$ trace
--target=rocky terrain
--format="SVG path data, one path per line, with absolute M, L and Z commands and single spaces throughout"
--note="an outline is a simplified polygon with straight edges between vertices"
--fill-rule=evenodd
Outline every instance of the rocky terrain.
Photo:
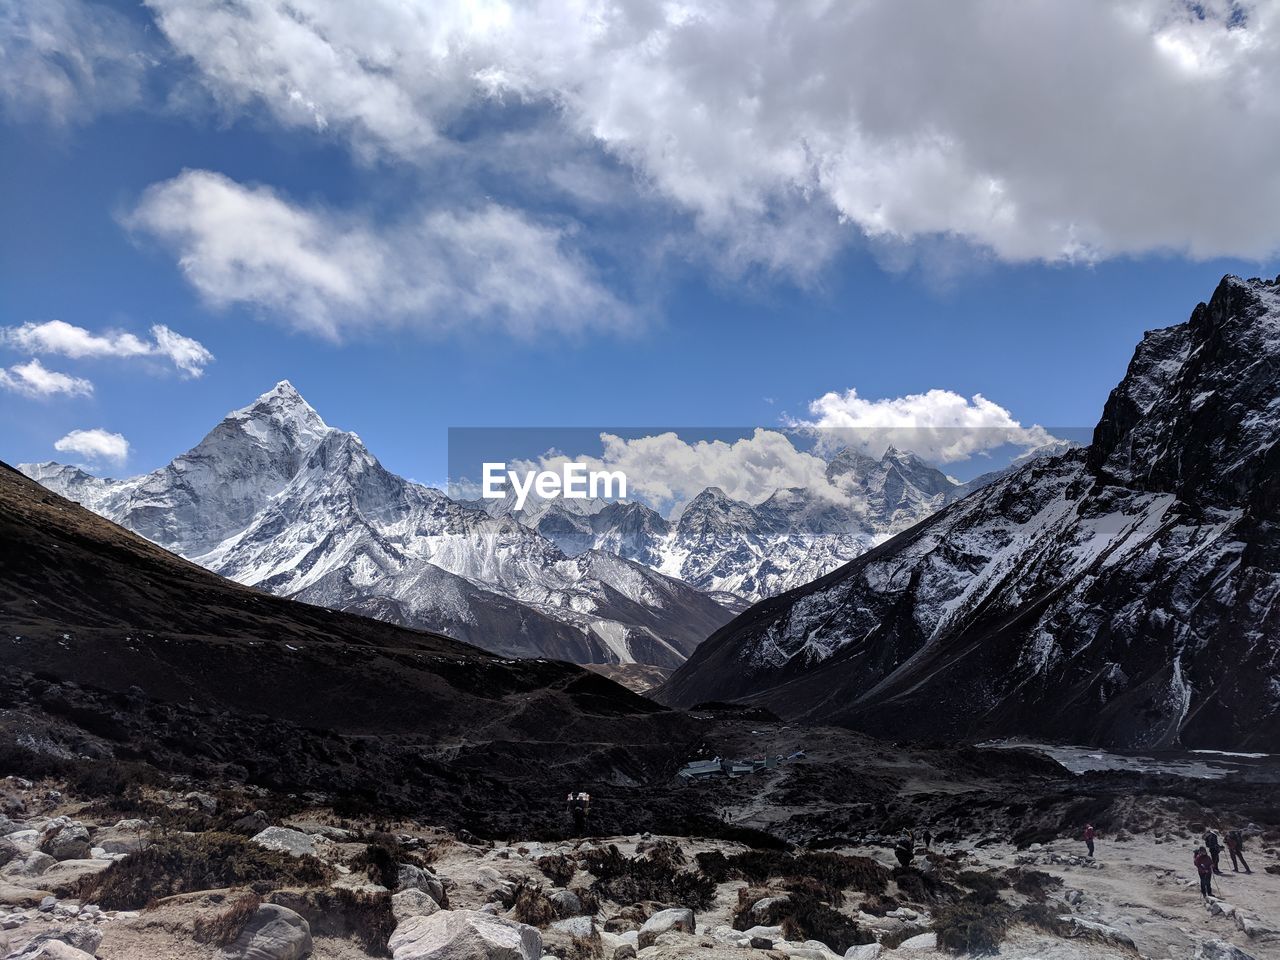
M 760 960 L 922 960 L 968 954 L 1047 960 L 1130 957 L 1164 960 L 1265 960 L 1280 957 L 1280 812 L 1273 804 L 1276 770 L 1228 783 L 1123 774 L 1074 776 L 1030 751 L 892 745 L 833 728 L 803 730 L 775 721 L 728 714 L 701 716 L 706 750 L 726 754 L 743 746 L 793 758 L 753 776 L 672 787 L 689 807 L 718 806 L 717 831 L 681 825 L 673 832 L 618 831 L 618 809 L 647 797 L 605 785 L 594 797 L 587 838 L 571 839 L 563 810 L 550 815 L 535 835 L 478 834 L 440 825 L 433 813 L 355 812 L 331 796 L 284 794 L 242 781 L 169 775 L 139 766 L 107 777 L 93 761 L 22 748 L 5 751 L 4 766 L 24 765 L 31 777 L 0 778 L 0 957 L 17 958 L 332 960 L 393 956 L 399 960 L 535 960 L 549 958 Z M 1201 901 L 1190 858 L 1199 834 L 1210 827 L 1243 829 L 1253 874 L 1225 872 L 1211 901 Z M 1078 832 L 1089 821 L 1100 831 L 1096 858 L 1087 857 Z M 915 831 L 912 855 L 903 862 L 898 851 L 903 830 Z
M 1280 287 L 1274 281 L 1227 278 L 1185 323 L 1147 334 L 1102 414 L 1091 447 L 1031 461 L 810 585 L 756 605 L 712 636 L 657 694 L 663 702 L 687 706 L 710 700 L 747 700 L 789 717 L 918 737 L 1028 736 L 1097 745 L 1280 750 L 1280 497 L 1277 492 L 1280 421 Z

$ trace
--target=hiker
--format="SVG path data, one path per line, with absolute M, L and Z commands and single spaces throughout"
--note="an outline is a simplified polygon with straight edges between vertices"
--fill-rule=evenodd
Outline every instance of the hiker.
M 1243 836 L 1240 830 L 1235 829 L 1228 832 L 1226 836 L 1226 846 L 1231 857 L 1234 872 L 1238 872 L 1242 865 L 1246 874 L 1251 874 L 1251 870 L 1248 865 L 1243 853 Z
M 1204 842 L 1212 861 L 1213 873 L 1220 875 L 1222 872 L 1219 865 L 1221 848 L 1218 834 L 1211 827 L 1205 834 L 1203 838 Z
M 1213 872 L 1213 863 L 1205 847 L 1201 845 L 1194 854 L 1193 861 L 1198 873 L 1200 881 L 1200 891 L 1203 899 L 1208 900 L 1212 895 L 1211 887 Z
M 1089 858 L 1093 858 L 1095 853 L 1095 838 L 1096 834 L 1095 829 L 1092 824 L 1086 824 L 1083 836 L 1087 849 Z
M 901 866 L 905 868 L 910 866 L 914 858 L 915 853 L 914 846 L 914 840 L 910 832 L 904 831 L 895 844 L 894 853 Z
M 926 827 L 922 835 L 922 839 L 925 850 L 929 852 L 933 840 L 933 836 L 929 828 Z
M 574 837 L 584 837 L 586 832 L 586 824 L 590 808 L 590 795 L 581 791 L 576 793 L 572 792 L 567 796 L 567 807 L 573 822 Z

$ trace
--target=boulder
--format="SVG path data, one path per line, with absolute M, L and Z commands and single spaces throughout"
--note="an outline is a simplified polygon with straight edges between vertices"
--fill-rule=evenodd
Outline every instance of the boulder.
M 599 932 L 603 960 L 631 960 L 637 956 L 635 946 L 617 935 L 606 932 Z
M 29 941 L 24 949 L 24 953 L 46 943 L 59 942 L 91 955 L 95 954 L 104 937 L 103 931 L 89 923 L 81 923 L 69 928 L 60 930 L 47 930 L 38 934 Z
M 7 837 L 0 837 L 0 868 L 2 868 L 10 862 L 20 857 L 21 853 L 16 845 L 7 839 Z
M 316 855 L 316 848 L 312 837 L 299 831 L 283 827 L 270 826 L 250 838 L 255 843 L 266 848 L 286 853 L 293 856 Z
M 19 954 L 14 955 L 20 960 L 94 960 L 94 955 L 71 946 L 61 941 L 51 940 L 42 943 L 33 950 L 28 949 Z
M 559 916 L 563 918 L 578 916 L 583 913 L 583 906 L 580 898 L 573 890 L 563 889 L 555 889 L 549 893 L 549 898 L 555 907 Z
M 1195 960 L 1254 960 L 1253 956 L 1231 943 L 1218 939 L 1213 939 L 1201 944 L 1195 956 Z
M 906 940 L 899 945 L 898 949 L 904 951 L 937 951 L 937 935 L 933 933 L 925 933 L 910 938 Z
M 461 910 L 442 910 L 432 915 L 409 918 L 397 926 L 388 943 L 395 960 L 539 960 L 542 956 L 542 937 L 536 928 L 477 911 Z
M 218 802 L 214 797 L 206 793 L 193 791 L 186 794 L 182 799 L 192 807 L 206 814 L 211 815 L 216 814 L 218 807 Z
M 445 896 L 443 884 L 431 871 L 412 863 L 400 863 L 398 867 L 397 884 L 397 890 L 418 889 L 428 893 L 442 907 L 445 903 Z
M 265 830 L 270 826 L 270 818 L 261 810 L 256 810 L 239 818 L 232 823 L 231 830 L 237 833 L 253 836 Z
M 845 960 L 878 960 L 881 956 L 883 952 L 883 947 L 878 943 L 851 946 L 844 955 Z
M 301 960 L 312 952 L 313 946 L 309 925 L 306 920 L 292 910 L 275 904 L 262 904 L 236 940 L 219 952 L 219 960 Z
M 60 861 L 89 859 L 91 855 L 91 846 L 89 833 L 86 827 L 80 823 L 60 818 L 52 822 L 46 829 L 40 845 L 40 850 Z
M 22 859 L 13 861 L 9 866 L 8 875 L 30 878 L 40 876 L 58 863 L 56 859 L 48 854 L 40 851 L 33 851 Z
M 756 901 L 750 908 L 750 918 L 756 923 L 762 923 L 767 921 L 770 910 L 776 905 L 787 903 L 789 898 L 785 896 L 767 896 Z
M 20 854 L 25 856 L 36 850 L 40 842 L 41 836 L 39 831 L 32 829 L 23 829 L 6 834 L 6 840 L 15 846 Z
M 392 913 L 398 922 L 417 916 L 429 916 L 439 911 L 441 907 L 430 894 L 414 886 L 400 891 L 391 896 Z
M 590 916 L 578 916 L 555 921 L 551 924 L 551 928 L 556 931 L 577 938 L 589 938 L 593 932 L 593 922 Z
M 1280 938 L 1280 933 L 1273 927 L 1254 917 L 1246 915 L 1238 911 L 1235 916 L 1236 925 L 1251 939 L 1268 940 Z
M 638 947 L 642 949 L 655 943 L 660 934 L 675 930 L 688 934 L 696 933 L 695 917 L 693 911 L 686 908 L 672 908 L 657 912 L 646 921 L 640 929 L 638 936 Z

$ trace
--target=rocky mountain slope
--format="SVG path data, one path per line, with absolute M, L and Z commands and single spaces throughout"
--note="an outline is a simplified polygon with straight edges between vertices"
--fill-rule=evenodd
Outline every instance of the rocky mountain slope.
M 898 736 L 983 736 L 1017 734 L 1117 746 L 1280 749 L 1280 447 L 1280 286 L 1275 282 L 1227 277 L 1186 323 L 1146 334 L 1122 382 L 1110 395 L 1090 448 L 1032 461 L 814 583 L 753 607 L 709 639 L 659 694 L 669 704 L 745 697 L 791 717 L 821 719 Z
M 20 466 L 30 477 L 172 551 L 232 579 L 282 595 L 444 633 L 505 656 L 548 657 L 582 663 L 646 663 L 670 668 L 679 664 L 705 636 L 729 619 L 730 613 L 698 589 L 611 553 L 590 549 L 568 556 L 549 540 L 510 517 L 496 517 L 387 472 L 354 433 L 332 428 L 286 380 L 245 408 L 230 413 L 198 445 L 156 472 L 121 481 L 99 479 L 75 468 L 52 463 Z
M 144 760 L 164 769 L 263 784 L 275 789 L 366 794 L 384 807 L 438 802 L 454 813 L 500 808 L 516 816 L 531 803 L 554 807 L 574 780 L 638 783 L 655 774 L 668 777 L 698 733 L 689 721 L 577 666 L 545 660 L 505 660 L 447 638 L 276 597 L 216 576 L 46 490 L 7 466 L 0 465 L 0 703 L 5 744 L 20 743 L 54 758 L 117 757 Z M 48 717 L 72 732 L 51 738 Z M 541 784 L 527 800 L 527 779 Z

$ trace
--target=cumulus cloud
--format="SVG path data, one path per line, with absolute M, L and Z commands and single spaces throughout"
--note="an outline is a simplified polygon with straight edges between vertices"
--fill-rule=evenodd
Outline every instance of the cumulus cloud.
M 781 431 L 758 428 L 749 435 L 733 441 L 713 440 L 686 441 L 673 431 L 640 438 L 624 438 L 606 432 L 599 435 L 603 450 L 599 455 L 568 456 L 552 452 L 535 464 L 523 461 L 512 468 L 558 470 L 563 462 L 584 463 L 589 470 L 623 471 L 628 481 L 628 499 L 641 499 L 663 512 L 679 506 L 709 487 L 720 487 L 729 497 L 757 504 L 781 488 L 801 487 L 838 496 L 825 477 L 826 463 L 821 457 L 799 450 Z
M 1060 442 L 1040 425 L 1024 427 L 1008 410 L 979 394 L 969 398 L 943 388 L 896 398 L 870 400 L 859 396 L 854 387 L 842 392 L 829 392 L 809 403 L 810 419 L 791 419 L 790 426 L 812 432 L 822 449 L 830 452 L 848 445 L 878 457 L 890 446 L 915 453 L 933 463 L 953 463 L 1006 446 L 1020 447 L 1025 450 Z
M 128 106 L 140 99 L 145 73 L 152 61 L 146 36 L 125 16 L 105 6 L 80 0 L 0 0 L 0 111 L 19 119 L 36 119 L 62 124 L 87 118 L 96 113 Z
M 389 226 L 294 203 L 265 186 L 245 186 L 212 171 L 191 170 L 149 188 L 125 223 L 133 229 L 150 234 L 173 250 L 188 281 L 210 303 L 221 306 L 236 303 L 258 305 L 289 318 L 296 327 L 334 339 L 353 331 L 385 325 L 412 325 L 435 331 L 482 322 L 525 336 L 543 329 L 566 331 L 627 323 L 629 311 L 596 280 L 592 266 L 568 247 L 568 229 L 531 220 L 520 212 L 492 202 L 465 210 L 428 210 Z
M 37 358 L 24 363 L 0 369 L 0 387 L 31 398 L 42 399 L 58 396 L 90 396 L 93 391 L 93 384 L 88 380 L 45 368 Z
M 730 258 L 801 270 L 836 249 L 829 226 L 841 220 L 855 233 L 891 242 L 955 237 L 1007 260 L 1078 260 L 1157 251 L 1261 257 L 1280 249 L 1280 99 L 1280 3 L 1154 0 L 1115 4 L 973 2 L 961 4 L 890 0 L 852 4 L 759 0 L 659 4 L 548 0 L 418 3 L 378 0 L 356 6 L 339 0 L 147 0 L 163 33 L 228 107 L 263 107 L 281 123 L 343 137 L 361 154 L 411 162 L 457 148 L 450 125 L 478 102 L 544 104 L 564 134 L 594 145 L 636 170 L 642 182 L 727 247 Z M 806 258 L 796 251 L 808 235 L 820 241 Z
M 100 428 L 73 430 L 54 443 L 55 450 L 64 453 L 74 453 L 94 462 L 104 461 L 123 466 L 129 454 L 130 445 L 126 438 L 120 434 L 110 432 Z
M 39 323 L 29 322 L 16 327 L 0 329 L 0 343 L 33 353 L 58 354 L 73 358 L 102 358 L 162 357 L 185 375 L 191 377 L 201 377 L 204 367 L 214 359 L 210 351 L 197 341 L 177 333 L 163 325 L 151 326 L 151 340 L 146 340 L 126 331 L 108 331 L 99 334 L 61 320 L 52 320 Z

